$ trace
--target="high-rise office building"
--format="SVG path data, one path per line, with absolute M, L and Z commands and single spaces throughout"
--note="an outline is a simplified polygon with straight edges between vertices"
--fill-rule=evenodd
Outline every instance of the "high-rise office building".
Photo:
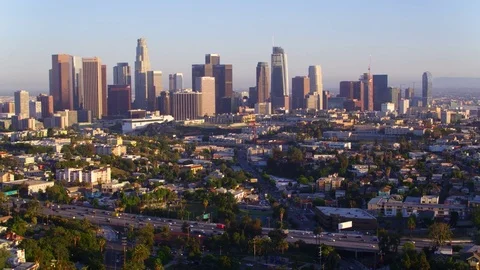
M 135 70 L 135 108 L 140 109 L 146 109 L 147 107 L 148 90 L 147 71 L 151 71 L 148 50 L 146 41 L 143 37 L 137 40 Z
M 4 102 L 2 105 L 2 112 L 4 113 L 8 113 L 15 114 L 15 103 L 13 102 Z
M 298 109 L 304 109 L 305 107 L 305 97 L 309 94 L 310 90 L 310 82 L 309 77 L 305 76 L 297 76 L 293 78 L 292 79 L 292 108 L 293 110 Z
M 199 77 L 212 77 L 213 75 L 213 64 L 193 64 L 192 67 L 192 89 L 195 89 L 196 87 L 195 82 L 196 84 L 196 78 Z
M 131 85 L 108 85 L 108 112 L 109 116 L 124 116 L 128 115 L 128 111 L 131 110 Z
M 422 99 L 423 107 L 430 107 L 432 104 L 432 82 L 433 78 L 431 73 L 428 71 L 427 71 L 423 73 L 422 78 Z
M 233 69 L 231 64 L 223 64 L 219 65 L 213 65 L 213 77 L 215 78 L 216 114 L 231 113 L 232 109 L 233 85 Z
M 83 67 L 82 58 L 77 56 L 72 56 L 73 62 L 73 109 L 77 110 L 83 108 L 84 99 L 83 78 Z
M 408 87 L 410 88 L 405 89 L 405 96 L 404 94 L 405 99 L 413 99 L 414 95 L 414 88 Z
M 55 55 L 52 55 L 52 67 L 50 71 L 50 95 L 52 95 L 54 100 L 54 109 L 56 110 L 73 109 L 73 74 L 74 70 L 73 65 L 73 60 L 71 55 L 63 54 L 59 54 Z
M 374 95 L 373 76 L 369 73 L 363 73 L 365 74 L 361 75 L 359 80 L 363 83 L 364 86 L 363 109 L 369 111 L 373 111 L 374 109 Z
M 163 89 L 162 82 L 162 72 L 160 71 L 148 71 L 147 73 L 148 89 L 148 105 L 147 109 L 150 111 L 154 111 L 158 109 L 157 106 L 157 98 L 160 94 Z
M 250 107 L 254 108 L 255 104 L 258 103 L 258 96 L 257 87 L 253 86 L 254 87 L 249 87 L 249 96 L 248 103 L 249 107 Z
M 101 65 L 102 85 L 102 116 L 106 116 L 108 115 L 107 100 L 107 66 L 105 65 Z
M 174 86 L 175 90 L 179 90 L 184 89 L 183 84 L 183 73 L 175 73 L 174 76 Z
M 271 94 L 272 106 L 274 109 L 282 107 L 286 107 L 286 96 L 289 96 L 288 71 L 287 56 L 283 48 L 279 47 L 273 47 L 271 58 L 271 66 L 272 70 L 271 73 Z
M 171 91 L 175 90 L 175 85 L 174 74 L 169 74 L 169 86 L 168 90 Z
M 388 95 L 387 102 L 384 103 L 393 103 L 395 107 L 396 111 L 398 109 L 399 103 L 399 96 L 401 92 L 399 88 L 392 87 L 388 87 Z
M 83 58 L 83 72 L 84 94 L 84 110 L 90 110 L 93 118 L 101 119 L 103 111 L 102 105 L 103 107 L 102 80 L 102 71 L 101 60 L 97 56 L 92 58 Z
M 189 89 L 180 90 L 171 92 L 170 96 L 171 104 L 171 112 L 173 117 L 177 120 L 187 120 L 187 119 L 191 120 L 201 118 L 202 105 L 201 102 L 202 93 L 196 92 Z
M 29 100 L 29 117 L 32 118 L 38 119 L 42 118 L 42 105 L 40 101 Z
M 323 109 L 323 79 L 321 67 L 320 65 L 311 65 L 313 66 L 309 66 L 308 75 L 308 76 L 310 80 L 310 93 L 313 94 L 317 93 L 318 102 L 316 103 L 320 105 L 318 109 Z
M 201 101 L 202 105 L 201 116 L 214 116 L 216 111 L 215 102 L 215 77 L 196 77 L 196 85 L 197 89 L 193 89 L 196 91 L 202 93 L 202 99 Z
M 380 111 L 381 109 L 381 104 L 384 103 L 388 102 L 388 95 L 389 97 L 388 88 L 388 75 L 384 74 L 374 74 L 373 77 L 374 100 L 374 110 L 376 111 Z
M 25 118 L 29 118 L 30 115 L 29 110 L 29 92 L 28 92 L 24 90 L 19 90 L 14 93 L 15 110 L 15 114 L 23 119 Z
M 406 114 L 408 111 L 410 103 L 410 100 L 408 99 L 402 99 L 399 101 L 399 105 L 398 110 L 399 114 Z
M 217 54 L 206 54 L 205 57 L 205 64 L 218 65 L 220 64 L 220 56 Z
M 113 69 L 113 84 L 116 85 L 131 85 L 131 70 L 129 64 L 124 62 L 119 62 Z
M 171 106 L 170 95 L 170 91 L 162 91 L 159 97 L 158 98 L 158 105 L 160 113 L 160 114 L 165 115 L 171 115 Z
M 256 96 L 257 98 L 254 103 L 263 103 L 267 102 L 270 98 L 270 70 L 269 66 L 267 62 L 258 62 L 256 69 Z
M 53 96 L 49 95 L 41 94 L 38 96 L 37 97 L 37 101 L 39 101 L 41 102 L 41 106 L 42 118 L 47 118 L 52 116 L 54 112 L 53 105 Z
M 354 86 L 355 82 L 353 81 L 341 81 L 340 84 L 340 92 L 338 96 L 340 97 L 344 97 L 347 99 L 353 99 L 354 93 Z
M 360 105 L 355 107 L 359 107 L 360 111 L 362 111 L 366 110 L 365 105 L 364 99 L 365 97 L 365 84 L 361 81 L 354 81 L 353 84 L 353 99 L 358 100 Z

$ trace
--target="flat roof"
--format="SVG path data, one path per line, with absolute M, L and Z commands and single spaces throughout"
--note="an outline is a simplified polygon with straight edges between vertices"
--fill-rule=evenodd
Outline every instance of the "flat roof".
M 315 207 L 324 214 L 329 216 L 332 215 L 338 215 L 345 218 L 360 219 L 376 219 L 375 217 L 366 211 L 358 208 L 345 208 L 325 207 Z

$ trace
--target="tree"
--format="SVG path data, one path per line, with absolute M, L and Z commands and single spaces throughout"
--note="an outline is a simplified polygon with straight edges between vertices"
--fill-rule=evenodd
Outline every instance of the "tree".
M 202 203 L 203 203 L 204 209 L 204 214 L 206 211 L 209 203 L 207 199 L 204 199 Z
M 407 224 L 408 228 L 410 231 L 410 235 L 411 235 L 413 230 L 415 230 L 416 226 L 416 220 L 415 215 L 411 215 L 408 219 Z
M 281 240 L 277 243 L 277 250 L 281 251 L 282 254 L 284 254 L 284 251 L 289 249 L 289 245 L 286 239 L 283 239 Z
M 459 217 L 459 213 L 455 211 L 452 211 L 450 215 L 450 226 L 452 227 L 456 227 Z
M 3 248 L 1 248 L 0 251 L 0 269 L 5 269 L 7 265 L 6 265 L 8 260 L 10 257 L 11 256 L 10 252 Z
M 478 229 L 480 229 L 480 207 L 475 207 L 474 209 L 473 207 L 472 214 L 472 220 L 474 224 L 477 228 Z
M 430 265 L 426 257 L 425 251 L 424 253 L 422 250 L 420 257 L 418 268 L 418 269 L 425 270 L 430 270 Z
M 283 219 L 285 211 L 285 210 L 284 208 L 280 208 L 279 210 L 280 224 L 280 228 L 283 228 Z
M 434 247 L 438 247 L 443 245 L 452 238 L 452 232 L 449 225 L 445 223 L 439 223 L 437 222 L 435 223 L 429 227 L 429 238 L 433 240 Z

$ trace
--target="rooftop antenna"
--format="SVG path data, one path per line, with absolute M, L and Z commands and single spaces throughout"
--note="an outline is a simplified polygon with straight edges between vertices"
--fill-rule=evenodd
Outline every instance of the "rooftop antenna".
M 274 40 L 274 35 L 272 35 L 272 47 L 276 46 L 275 45 Z

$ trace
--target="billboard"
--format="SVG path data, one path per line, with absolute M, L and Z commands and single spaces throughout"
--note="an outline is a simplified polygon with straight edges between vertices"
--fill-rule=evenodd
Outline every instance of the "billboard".
M 208 213 L 204 214 L 203 215 L 203 220 L 209 219 L 210 218 L 210 214 Z
M 352 227 L 352 221 L 346 221 L 348 222 L 343 222 L 338 224 L 338 230 L 340 230 L 350 228 Z
M 10 190 L 12 191 L 7 191 L 3 193 L 7 196 L 17 195 L 18 194 L 18 190 Z

